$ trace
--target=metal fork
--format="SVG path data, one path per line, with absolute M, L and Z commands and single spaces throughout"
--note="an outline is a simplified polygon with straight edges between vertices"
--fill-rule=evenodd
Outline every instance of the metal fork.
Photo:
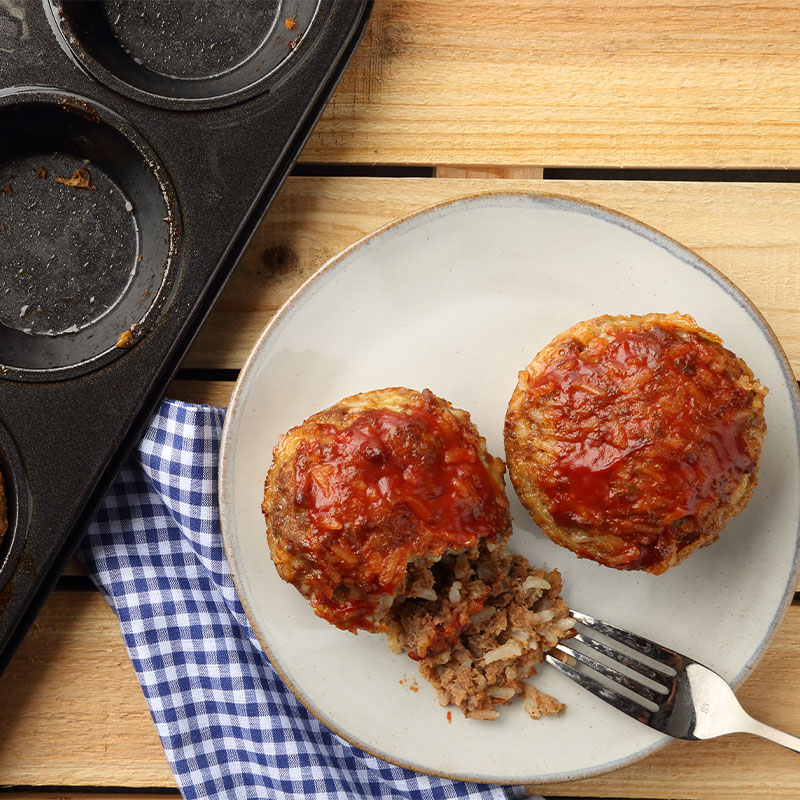
M 744 732 L 761 736 L 796 752 L 800 752 L 800 738 L 794 737 L 756 721 L 743 710 L 727 682 L 714 671 L 688 657 L 645 638 L 579 612 L 572 610 L 570 615 L 580 623 L 648 659 L 647 663 L 579 632 L 570 641 L 584 644 L 633 673 L 635 678 L 563 643 L 556 646 L 556 650 L 629 691 L 622 693 L 604 684 L 593 675 L 548 654 L 546 658 L 548 663 L 594 694 L 621 711 L 656 730 L 676 738 L 691 740 L 704 740 L 731 733 Z

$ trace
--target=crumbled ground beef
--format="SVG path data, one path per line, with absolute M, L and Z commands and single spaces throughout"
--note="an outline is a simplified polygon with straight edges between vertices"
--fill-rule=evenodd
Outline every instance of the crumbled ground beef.
M 524 694 L 528 713 L 534 718 L 560 712 L 564 705 L 527 685 L 526 681 L 536 672 L 535 666 L 558 641 L 572 636 L 574 631 L 568 608 L 560 596 L 561 578 L 557 570 L 547 572 L 532 567 L 523 556 L 508 554 L 503 546 L 481 543 L 465 553 L 446 555 L 433 565 L 418 561 L 410 565 L 404 588 L 392 606 L 388 637 L 394 650 L 406 650 L 411 658 L 420 662 L 420 673 L 434 685 L 441 705 L 457 705 L 468 718 L 494 719 L 499 715 L 495 707 L 504 705 L 517 695 Z

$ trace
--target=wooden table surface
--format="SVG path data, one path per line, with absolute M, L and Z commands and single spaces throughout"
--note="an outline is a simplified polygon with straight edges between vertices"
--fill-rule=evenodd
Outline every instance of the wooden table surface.
M 443 199 L 486 190 L 547 191 L 595 201 L 640 219 L 694 249 L 735 282 L 760 308 L 782 343 L 797 376 L 800 372 L 800 6 L 793 0 L 691 2 L 564 0 L 490 1 L 482 0 L 377 0 L 365 38 L 291 177 L 284 186 L 170 389 L 171 397 L 226 405 L 238 371 L 263 327 L 296 287 L 340 249 L 394 218 Z M 0 788 L 0 798 L 176 797 L 177 792 L 111 610 L 75 566 L 59 584 L 0 684 Z M 677 742 L 645 760 L 595 779 L 536 787 L 545 797 L 692 798 L 735 800 L 800 797 L 800 757 L 762 740 L 739 735 L 705 743 Z M 738 693 L 749 711 L 765 722 L 800 735 L 800 603 L 794 602 L 761 664 Z

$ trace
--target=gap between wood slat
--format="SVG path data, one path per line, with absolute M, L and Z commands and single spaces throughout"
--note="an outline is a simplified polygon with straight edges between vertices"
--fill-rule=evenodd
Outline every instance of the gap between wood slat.
M 568 180 L 696 182 L 777 183 L 800 183 L 800 169 L 726 169 L 621 167 L 617 168 L 574 167 L 567 166 L 553 167 L 510 165 L 446 164 L 426 166 L 300 163 L 292 171 L 291 176 L 314 177 L 435 178 L 474 178 Z
M 752 169 L 691 169 L 669 168 L 600 168 L 566 167 L 564 168 L 544 168 L 542 178 L 554 180 L 606 180 L 708 182 L 766 183 L 800 183 L 800 170 Z
M 430 166 L 379 165 L 349 164 L 328 164 L 296 163 L 291 172 L 291 176 L 318 176 L 363 177 L 391 177 L 395 178 L 422 177 L 433 177 L 435 168 Z
M 74 571 L 66 572 L 60 577 L 56 585 L 56 590 L 68 592 L 85 591 L 96 591 L 95 585 L 89 576 L 83 569 L 79 562 L 76 561 Z

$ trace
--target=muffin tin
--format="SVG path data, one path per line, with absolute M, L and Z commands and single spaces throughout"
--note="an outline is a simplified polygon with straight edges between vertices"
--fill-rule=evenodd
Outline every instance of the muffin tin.
M 102 2 L 44 0 L 40 3 L 0 3 L 0 464 L 9 506 L 9 528 L 0 545 L 0 667 L 2 671 L 80 539 L 90 516 L 139 436 L 193 338 L 302 147 L 358 43 L 370 11 L 370 0 L 204 0 L 106 0 Z

